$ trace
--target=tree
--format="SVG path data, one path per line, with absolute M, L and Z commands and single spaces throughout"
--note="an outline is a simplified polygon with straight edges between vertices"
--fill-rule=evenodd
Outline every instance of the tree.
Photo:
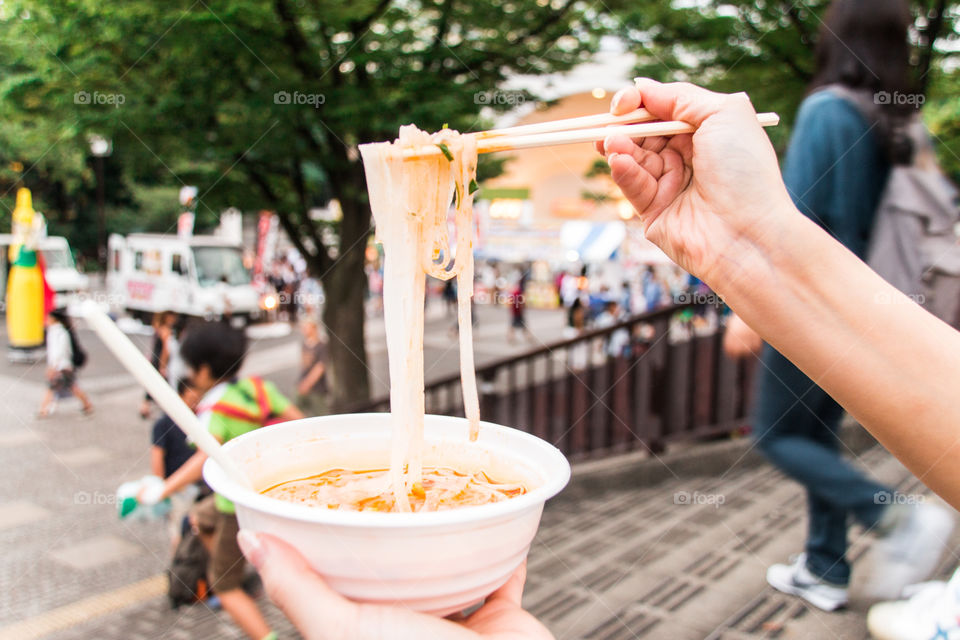
M 758 110 L 779 112 L 784 119 L 784 126 L 768 130 L 776 146 L 783 149 L 789 136 L 789 126 L 814 74 L 814 50 L 823 15 L 831 0 L 695 0 L 681 3 L 657 2 L 639 3 L 621 15 L 620 33 L 634 44 L 640 57 L 637 73 L 660 79 L 687 80 L 725 92 L 748 91 Z M 916 81 L 921 90 L 926 92 L 930 78 L 942 76 L 932 72 L 957 55 L 958 2 L 944 0 L 912 0 L 915 17 L 912 39 L 916 44 Z M 960 152 L 960 148 L 942 148 L 943 157 Z
M 597 9 L 579 0 L 357 0 L 348 3 L 323 0 L 185 0 L 163 3 L 141 0 L 107 4 L 91 0 L 13 0 L 2 5 L 7 58 L 0 102 L 13 122 L 36 127 L 36 142 L 12 157 L 31 158 L 52 141 L 71 151 L 70 180 L 82 175 L 83 137 L 92 132 L 112 138 L 115 156 L 130 183 L 200 185 L 200 214 L 210 216 L 225 205 L 276 210 L 287 233 L 328 293 L 323 317 L 329 331 L 334 404 L 340 407 L 369 396 L 364 340 L 365 250 L 372 228 L 357 143 L 395 138 L 399 125 L 414 122 L 428 131 L 445 125 L 467 131 L 484 124 L 477 114 L 507 109 L 528 95 L 499 93 L 496 89 L 509 74 L 550 72 L 569 68 L 591 54 L 604 27 Z M 343 219 L 332 225 L 312 219 L 308 210 L 332 198 L 339 200 Z

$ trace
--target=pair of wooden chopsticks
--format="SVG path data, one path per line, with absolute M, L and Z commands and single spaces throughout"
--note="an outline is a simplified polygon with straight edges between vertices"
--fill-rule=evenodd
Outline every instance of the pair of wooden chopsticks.
M 605 114 L 563 119 L 508 128 L 490 130 L 469 134 L 476 137 L 478 154 L 538 147 L 600 141 L 611 135 L 621 135 L 633 138 L 676 135 L 695 132 L 697 127 L 681 121 L 659 121 L 645 109 L 641 108 L 630 113 L 617 116 Z M 436 145 L 404 150 L 405 158 L 422 157 L 444 153 Z M 759 125 L 766 127 L 778 125 L 780 117 L 775 113 L 759 113 L 757 117 Z

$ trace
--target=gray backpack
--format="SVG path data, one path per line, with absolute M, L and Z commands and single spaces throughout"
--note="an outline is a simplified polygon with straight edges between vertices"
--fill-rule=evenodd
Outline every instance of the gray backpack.
M 930 136 L 918 116 L 909 126 L 908 134 L 914 145 L 913 164 L 896 166 L 892 168 L 877 210 L 867 255 L 867 262 L 879 275 L 926 309 L 955 328 L 960 328 L 960 212 L 957 189 L 938 168 Z M 874 101 L 872 95 L 832 84 L 827 90 L 853 104 L 869 122 L 876 123 L 879 106 Z

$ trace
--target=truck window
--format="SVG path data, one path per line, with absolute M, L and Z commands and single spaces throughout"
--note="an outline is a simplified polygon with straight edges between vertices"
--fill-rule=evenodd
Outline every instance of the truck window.
M 219 282 L 234 286 L 251 284 L 251 276 L 249 270 L 244 266 L 241 252 L 239 248 L 229 247 L 207 246 L 209 247 L 193 247 L 194 263 L 198 281 L 201 286 L 212 286 Z
M 186 275 L 187 271 L 186 266 L 184 262 L 182 254 L 174 253 L 172 257 L 171 271 L 175 274 L 182 275 Z
M 69 269 L 74 268 L 74 264 L 71 253 L 64 247 L 45 247 L 40 250 L 43 256 L 47 268 L 58 268 Z
M 134 255 L 134 269 L 138 271 L 143 271 L 143 266 L 144 256 L 142 251 L 136 251 Z

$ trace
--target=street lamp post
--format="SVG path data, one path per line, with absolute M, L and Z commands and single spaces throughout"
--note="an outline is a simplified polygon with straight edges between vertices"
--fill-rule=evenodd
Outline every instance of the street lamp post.
M 112 153 L 112 142 L 98 135 L 90 135 L 89 140 L 90 150 L 95 159 L 97 210 L 97 246 L 98 262 L 101 268 L 106 270 L 107 261 L 106 221 L 105 204 L 104 159 Z

